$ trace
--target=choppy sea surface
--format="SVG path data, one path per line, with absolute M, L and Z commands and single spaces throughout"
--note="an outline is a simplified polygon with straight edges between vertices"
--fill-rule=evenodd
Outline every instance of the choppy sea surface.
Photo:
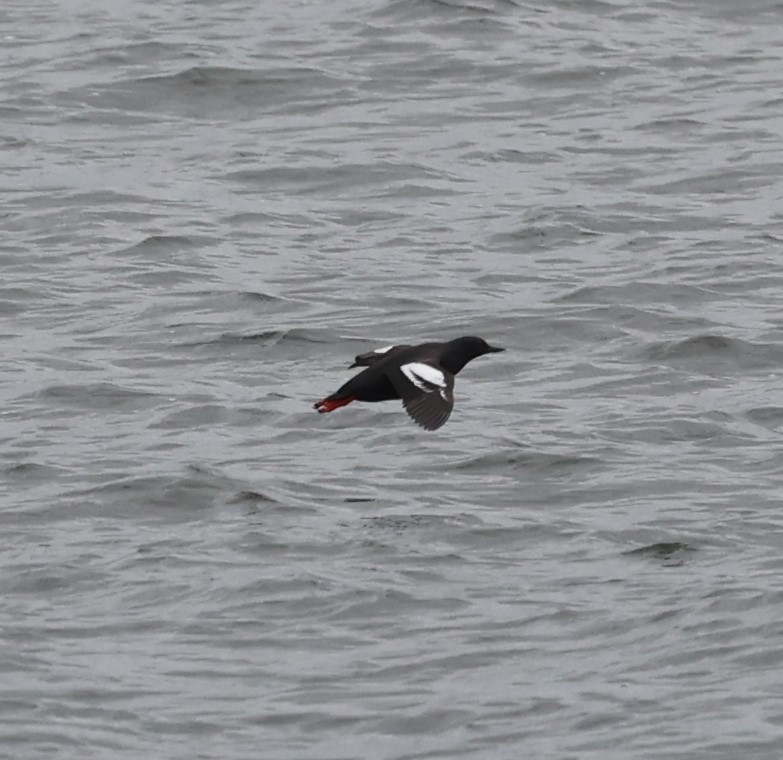
M 0 351 L 0 755 L 13 759 L 418 760 L 439 758 L 569 760 L 779 760 L 783 751 L 783 8 L 778 0 L 475 0 L 111 2 L 8 0 L 0 10 Z M 474 361 L 458 377 L 453 418 L 435 434 L 416 428 L 397 404 L 359 405 L 318 416 L 311 405 L 346 381 L 353 355 L 389 343 L 447 339 L 474 333 L 509 350 Z

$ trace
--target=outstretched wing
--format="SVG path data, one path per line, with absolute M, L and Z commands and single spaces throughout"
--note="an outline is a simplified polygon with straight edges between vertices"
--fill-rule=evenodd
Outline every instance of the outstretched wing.
M 354 360 L 354 363 L 349 367 L 352 368 L 363 366 L 370 366 L 378 360 L 396 352 L 402 349 L 408 348 L 410 346 L 404 345 L 389 345 L 372 351 L 357 355 Z
M 450 416 L 454 401 L 453 392 L 454 376 L 440 367 L 424 362 L 409 362 L 397 368 L 390 368 L 386 374 L 402 399 L 405 410 L 416 423 L 428 430 L 434 430 L 442 426 Z

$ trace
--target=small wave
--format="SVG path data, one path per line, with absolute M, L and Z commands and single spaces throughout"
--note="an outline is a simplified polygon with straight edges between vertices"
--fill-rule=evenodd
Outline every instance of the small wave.
M 197 236 L 152 235 L 137 243 L 113 252 L 117 256 L 134 256 L 143 254 L 168 255 L 184 251 L 189 252 L 196 248 L 200 248 L 217 242 L 212 238 Z
M 779 430 L 783 425 L 783 407 L 768 406 L 770 407 L 757 407 L 749 410 L 744 414 L 748 420 L 771 430 Z
M 36 292 L 30 289 L 22 287 L 8 287 L 6 288 L 0 288 L 0 313 L 10 315 L 22 313 L 32 306 L 37 304 L 41 301 L 47 301 L 51 300 L 51 296 L 44 292 Z
M 456 465 L 456 469 L 483 471 L 504 470 L 510 466 L 515 468 L 572 474 L 601 465 L 600 460 L 592 457 L 585 457 L 570 455 L 545 454 L 536 452 L 522 452 L 509 450 L 502 452 L 496 452 L 466 459 Z
M 278 301 L 282 301 L 279 297 L 266 293 L 258 291 L 244 291 L 238 293 L 238 296 L 241 300 L 253 302 L 262 302 L 264 303 Z
M 244 490 L 236 492 L 227 502 L 231 504 L 244 504 L 279 503 L 277 500 L 266 494 L 252 490 Z
M 125 411 L 146 409 L 158 402 L 159 394 L 151 392 L 125 388 L 113 383 L 102 383 L 78 384 L 63 384 L 51 385 L 38 393 L 40 398 L 56 400 L 60 403 L 71 404 L 78 407 L 93 409 L 121 410 Z
M 248 108 L 261 107 L 266 111 L 277 108 L 290 108 L 293 101 L 302 107 L 315 106 L 321 109 L 327 109 L 346 96 L 345 86 L 342 80 L 315 68 L 303 67 L 244 69 L 228 67 L 195 66 L 173 74 L 127 79 L 96 91 L 95 87 L 70 92 L 70 96 L 79 98 L 94 107 L 119 109 L 132 113 L 181 113 L 202 118 L 205 113 L 220 114 L 227 118 L 236 113 L 247 114 Z
M 622 305 L 646 303 L 652 305 L 677 302 L 688 303 L 722 298 L 722 295 L 698 286 L 657 282 L 633 281 L 620 285 L 581 286 L 561 296 L 558 300 L 563 303 L 608 304 Z
M 310 330 L 295 328 L 288 330 L 270 330 L 246 334 L 226 333 L 212 339 L 186 344 L 182 347 L 203 347 L 219 345 L 226 346 L 237 346 L 252 343 L 256 343 L 266 346 L 273 346 L 285 343 L 327 343 L 333 340 L 332 335 L 323 330 Z
M 674 541 L 675 542 L 660 542 L 640 547 L 621 553 L 626 556 L 635 556 L 666 560 L 679 559 L 681 560 L 683 555 L 692 554 L 698 550 L 686 543 Z
M 6 467 L 2 470 L 7 477 L 36 480 L 44 480 L 58 476 L 65 471 L 61 468 L 40 464 L 36 462 L 20 462 Z
M 280 88 L 284 90 L 293 82 L 311 81 L 328 82 L 335 82 L 339 81 L 314 68 L 306 67 L 295 67 L 275 69 L 243 69 L 230 67 L 208 66 L 195 66 L 174 74 L 139 78 L 133 81 L 139 85 L 151 85 L 165 89 L 186 87 L 197 88 L 223 88 L 227 86 L 251 88 Z
M 721 335 L 707 334 L 687 338 L 683 340 L 660 343 L 649 348 L 647 353 L 650 358 L 686 358 L 696 355 L 725 353 L 739 349 L 740 341 L 736 341 Z
M 180 430 L 195 430 L 205 428 L 213 429 L 217 426 L 225 422 L 229 412 L 224 406 L 206 403 L 208 404 L 193 404 L 184 409 L 178 409 L 167 414 L 149 425 L 149 429 Z
M 655 343 L 643 349 L 643 355 L 646 360 L 677 363 L 681 362 L 695 364 L 696 368 L 708 371 L 715 368 L 716 363 L 723 367 L 730 365 L 734 366 L 739 370 L 779 367 L 783 359 L 783 347 L 772 344 L 751 342 L 718 334 L 703 334 L 682 339 Z
M 131 507 L 135 510 L 137 506 L 163 508 L 173 508 L 189 511 L 211 507 L 224 502 L 223 494 L 227 491 L 235 491 L 237 484 L 225 476 L 198 465 L 188 465 L 182 473 L 149 475 L 136 475 L 119 477 L 95 487 L 68 494 L 81 499 L 90 498 L 99 500 L 103 504 L 114 504 L 123 509 Z
M 484 526 L 484 524 L 479 518 L 473 515 L 459 514 L 429 514 L 415 513 L 413 514 L 394 514 L 375 516 L 364 518 L 364 523 L 375 528 L 400 532 L 411 529 L 433 529 L 440 530 L 455 526 L 459 526 L 467 528 Z

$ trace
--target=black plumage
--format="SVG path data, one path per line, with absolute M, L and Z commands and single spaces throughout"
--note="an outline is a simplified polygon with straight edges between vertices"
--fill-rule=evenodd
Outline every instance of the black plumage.
M 455 376 L 473 359 L 488 353 L 500 352 L 505 349 L 491 346 L 481 338 L 468 336 L 443 343 L 428 343 L 417 345 L 400 344 L 357 355 L 351 367 L 366 367 L 362 371 L 329 396 L 313 405 L 321 413 L 329 412 L 354 401 L 377 402 L 401 398 L 404 408 L 413 420 L 426 429 L 434 430 L 442 426 L 451 414 L 454 401 L 453 389 Z

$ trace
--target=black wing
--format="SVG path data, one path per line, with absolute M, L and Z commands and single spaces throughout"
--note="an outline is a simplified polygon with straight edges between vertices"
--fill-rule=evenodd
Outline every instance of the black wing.
M 401 397 L 405 410 L 416 423 L 428 430 L 436 430 L 448 420 L 453 408 L 454 398 L 453 394 L 454 376 L 440 367 L 428 362 L 414 362 L 391 368 L 385 373 Z M 415 371 L 423 365 L 435 373 Z M 442 382 L 436 381 L 442 378 Z
M 379 349 L 360 354 L 355 357 L 354 362 L 349 368 L 353 368 L 363 366 L 365 367 L 370 366 L 382 358 L 386 357 L 403 349 L 410 348 L 407 344 L 389 346 L 383 349 Z

